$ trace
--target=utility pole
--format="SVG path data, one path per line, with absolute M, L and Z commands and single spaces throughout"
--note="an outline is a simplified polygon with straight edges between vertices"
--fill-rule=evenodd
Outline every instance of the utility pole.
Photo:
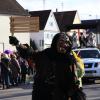
M 43 10 L 45 10 L 45 0 L 43 0 Z
M 64 4 L 63 6 L 63 0 L 61 3 L 62 10 L 63 12 L 63 8 Z

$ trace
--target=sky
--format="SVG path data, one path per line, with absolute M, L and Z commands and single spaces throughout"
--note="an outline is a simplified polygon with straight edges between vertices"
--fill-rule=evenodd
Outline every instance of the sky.
M 100 0 L 16 0 L 23 8 L 28 10 L 30 11 L 45 10 L 51 9 L 52 11 L 56 11 L 57 8 L 58 10 L 59 11 L 68 11 L 77 10 L 80 18 L 82 20 L 95 19 L 99 19 L 100 17 Z

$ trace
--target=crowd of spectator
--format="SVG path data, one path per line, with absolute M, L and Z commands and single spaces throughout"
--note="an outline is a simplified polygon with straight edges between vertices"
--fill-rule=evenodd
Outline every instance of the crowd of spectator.
M 17 86 L 21 84 L 25 84 L 27 80 L 27 75 L 30 76 L 28 75 L 33 75 L 33 65 L 34 67 L 33 62 L 32 64 L 30 60 L 29 62 L 19 56 L 18 53 L 14 52 L 13 52 L 9 54 L 4 53 L 0 53 L 0 85 L 2 89 L 7 89 L 12 87 L 13 85 L 13 87 Z
M 4 53 L 0 53 L 0 84 L 1 84 L 3 89 L 10 88 L 12 86 L 17 86 L 21 84 L 25 84 L 27 80 L 25 79 L 27 79 L 27 75 L 32 75 L 33 77 L 35 66 L 34 68 L 35 64 L 36 63 L 33 63 L 30 59 L 26 61 L 26 60 L 20 57 L 17 52 L 12 52 L 8 53 L 2 52 Z M 76 32 L 75 31 L 72 36 L 72 40 L 73 48 L 76 48 L 80 46 L 81 47 L 85 47 L 90 46 L 95 47 L 96 45 L 96 36 L 92 33 L 90 33 L 86 35 L 83 34 L 85 33 L 80 33 L 80 35 L 78 39 L 77 36 Z M 78 40 L 79 39 L 79 42 L 77 42 Z
M 80 48 L 85 47 L 96 47 L 97 45 L 96 40 L 96 36 L 93 32 L 85 33 L 81 32 L 79 36 L 75 31 L 72 36 L 73 49 L 80 47 Z

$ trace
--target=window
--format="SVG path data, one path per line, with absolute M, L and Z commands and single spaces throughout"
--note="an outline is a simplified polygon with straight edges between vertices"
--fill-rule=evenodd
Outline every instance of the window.
M 49 34 L 47 34 L 47 39 L 49 39 Z
M 53 26 L 53 22 L 50 22 L 49 25 L 52 26 Z
M 79 51 L 75 51 L 76 53 L 79 52 L 78 55 L 82 58 L 99 58 L 100 56 L 99 52 L 96 50 L 81 50 Z
M 53 38 L 53 34 L 51 34 L 51 38 Z
M 41 48 L 43 45 L 44 47 L 44 40 L 40 40 L 39 44 Z

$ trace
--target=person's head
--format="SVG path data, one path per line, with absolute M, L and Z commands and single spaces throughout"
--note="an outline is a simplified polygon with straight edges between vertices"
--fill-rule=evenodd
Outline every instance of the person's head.
M 11 54 L 10 57 L 11 59 L 15 59 L 16 57 L 16 55 L 15 54 Z
M 4 58 L 8 58 L 8 55 L 4 53 L 1 53 L 1 59 Z
M 72 47 L 72 43 L 70 38 L 71 37 L 64 33 L 57 33 L 54 37 L 52 41 L 51 48 L 53 48 L 55 50 L 59 53 L 63 53 L 70 52 Z

